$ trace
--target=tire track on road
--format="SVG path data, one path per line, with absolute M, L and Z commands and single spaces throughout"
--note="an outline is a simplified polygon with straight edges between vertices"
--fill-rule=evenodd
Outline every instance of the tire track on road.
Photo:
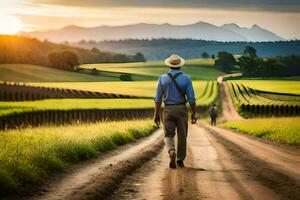
M 209 130 L 212 135 L 220 140 L 224 145 L 235 157 L 244 167 L 252 171 L 253 175 L 264 184 L 278 193 L 286 199 L 300 199 L 300 167 L 300 150 L 296 149 L 293 150 L 277 146 L 260 141 L 254 138 L 227 130 L 215 127 L 212 127 L 204 123 L 200 124 L 208 130 Z

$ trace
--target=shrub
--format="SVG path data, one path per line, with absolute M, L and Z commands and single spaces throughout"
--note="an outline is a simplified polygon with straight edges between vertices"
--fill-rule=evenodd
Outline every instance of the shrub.
M 123 81 L 132 81 L 132 76 L 128 74 L 123 74 L 121 75 L 120 76 L 120 80 Z

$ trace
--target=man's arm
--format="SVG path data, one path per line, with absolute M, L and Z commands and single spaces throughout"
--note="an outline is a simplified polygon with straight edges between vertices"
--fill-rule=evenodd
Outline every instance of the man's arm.
M 154 121 L 155 123 L 159 128 L 161 120 L 160 119 L 160 113 L 162 101 L 163 92 L 161 82 L 161 81 L 159 78 L 158 84 L 156 90 L 156 95 L 154 99 L 155 100 L 155 104 Z
M 160 103 L 155 102 L 155 106 L 154 119 L 155 124 L 159 127 L 161 122 L 160 116 L 161 104 L 163 103 L 159 102 Z
M 194 124 L 195 124 L 197 120 L 196 113 L 197 112 L 196 105 L 196 101 L 193 87 L 191 79 L 190 80 L 188 86 L 186 90 L 187 98 L 188 96 L 188 101 L 189 101 L 192 112 L 191 119 L 191 123 Z

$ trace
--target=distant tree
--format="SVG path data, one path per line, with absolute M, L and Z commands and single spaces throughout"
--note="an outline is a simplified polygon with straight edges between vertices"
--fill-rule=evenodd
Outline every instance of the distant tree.
M 59 64 L 61 57 L 60 59 L 60 54 L 57 52 L 53 52 L 48 55 L 48 59 L 50 63 L 51 66 L 56 68 L 60 68 L 60 62 Z
M 52 66 L 60 69 L 67 70 L 76 70 L 79 64 L 79 60 L 77 55 L 74 52 L 70 51 L 64 51 L 60 52 L 53 52 L 49 54 L 48 58 L 51 65 Z
M 243 53 L 245 57 L 246 56 L 253 58 L 256 58 L 257 57 L 256 50 L 255 48 L 250 46 L 246 46 Z
M 201 54 L 202 58 L 209 58 L 210 57 L 208 53 L 206 52 L 204 52 Z
M 86 43 L 87 41 L 83 39 L 78 42 L 79 44 L 82 43 Z
M 138 52 L 132 57 L 132 61 L 135 62 L 145 62 L 146 60 L 143 54 L 139 52 Z
M 215 66 L 216 66 L 221 70 L 225 72 L 230 72 L 234 67 L 237 63 L 233 55 L 225 51 L 223 51 L 218 53 L 218 58 L 219 59 L 215 60 Z
M 91 71 L 91 75 L 95 75 L 94 76 L 98 75 L 98 70 L 95 68 L 94 67 Z
M 268 58 L 270 59 L 262 60 L 261 61 L 260 66 L 257 75 L 262 76 L 268 77 L 283 76 L 284 72 L 286 68 L 286 64 L 281 61 L 283 60 L 276 58 Z
M 98 46 L 98 42 L 92 41 L 87 41 L 83 40 L 78 43 L 79 46 L 86 46 L 88 48 L 79 48 L 71 46 L 67 43 L 63 43 L 58 44 L 52 43 L 46 40 L 42 41 L 37 39 L 20 36 L 0 35 L 0 63 L 3 64 L 10 63 L 29 64 L 33 64 L 52 67 L 62 69 L 71 70 L 75 69 L 78 62 L 83 63 L 96 63 L 103 62 L 101 63 L 116 62 L 131 62 L 132 57 L 124 54 L 119 54 L 111 52 L 103 52 L 96 48 L 92 49 L 92 48 Z M 68 51 L 73 53 L 62 55 L 62 51 Z M 91 50 L 87 49 L 91 47 Z M 140 61 L 142 59 L 139 57 Z
M 98 54 L 101 53 L 99 49 L 94 47 L 91 49 L 91 52 Z
M 260 59 L 258 59 L 246 56 L 243 56 L 238 59 L 238 61 L 239 65 L 244 76 L 248 77 L 255 76 L 257 74 L 259 67 L 260 63 Z
M 213 53 L 211 56 L 212 59 L 215 59 L 215 55 Z
M 129 62 L 130 61 L 128 57 L 124 54 L 115 54 L 112 59 L 112 61 L 118 63 L 125 62 Z
M 299 65 L 300 61 L 300 56 L 297 56 L 293 55 L 291 56 L 285 57 L 263 58 L 265 59 L 259 58 L 252 58 L 247 56 L 243 56 L 239 58 L 239 64 L 241 68 L 241 70 L 244 76 L 249 77 L 272 77 L 293 76 L 299 76 L 300 74 L 300 69 Z
M 287 57 L 282 57 L 278 59 L 282 59 L 280 60 L 287 65 L 287 68 L 285 72 L 286 75 L 300 75 L 300 65 L 299 67 L 300 59 L 300 55 L 296 56 L 298 55 L 291 55 Z
M 203 52 L 201 55 L 202 58 L 209 58 L 209 54 L 207 52 Z
M 121 74 L 120 76 L 120 80 L 125 81 L 132 81 L 132 78 L 130 74 Z

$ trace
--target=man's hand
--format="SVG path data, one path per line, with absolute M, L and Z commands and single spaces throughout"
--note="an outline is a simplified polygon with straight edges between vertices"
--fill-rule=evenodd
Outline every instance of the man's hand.
M 197 122 L 197 118 L 196 115 L 197 109 L 195 101 L 194 103 L 191 103 L 190 105 L 192 112 L 191 119 L 191 123 L 194 124 Z
M 193 113 L 191 116 L 191 123 L 194 124 L 198 121 L 197 120 L 196 114 Z
M 161 122 L 160 117 L 161 102 L 156 102 L 155 105 L 154 120 L 154 121 L 157 126 L 158 127 L 159 127 Z
M 159 126 L 160 128 L 161 119 L 160 121 L 160 116 L 159 115 L 155 115 L 154 117 L 154 121 L 158 128 Z

